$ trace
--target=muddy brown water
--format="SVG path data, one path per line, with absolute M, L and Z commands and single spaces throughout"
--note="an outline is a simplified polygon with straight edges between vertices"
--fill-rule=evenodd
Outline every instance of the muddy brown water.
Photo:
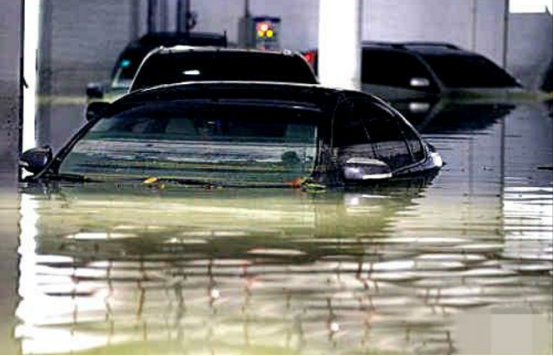
M 1 238 L 4 242 L 0 248 L 0 334 L 0 352 L 33 353 L 280 353 L 288 354 L 387 353 L 552 353 L 552 115 L 544 105 L 513 105 L 445 107 L 421 113 L 421 106 L 414 108 L 413 122 L 442 155 L 447 165 L 430 184 L 417 181 L 385 188 L 310 194 L 292 190 L 226 189 L 222 190 L 128 187 L 67 185 L 50 189 L 36 188 L 4 189 L 0 203 Z

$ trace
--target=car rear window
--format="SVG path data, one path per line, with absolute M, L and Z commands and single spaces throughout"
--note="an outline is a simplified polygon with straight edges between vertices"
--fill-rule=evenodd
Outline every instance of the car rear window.
M 112 72 L 112 87 L 117 88 L 129 88 L 144 58 L 153 50 L 161 46 L 170 47 L 179 45 L 224 47 L 228 44 L 225 36 L 216 36 L 196 34 L 195 36 L 189 36 L 173 34 L 156 33 L 152 33 L 145 36 L 141 39 L 130 44 L 122 53 L 117 60 L 114 68 Z
M 228 53 L 222 52 L 209 54 L 197 52 L 197 53 L 154 55 L 146 60 L 140 69 L 132 85 L 131 91 L 159 85 L 191 81 L 254 81 L 317 84 L 317 80 L 308 64 L 301 57 L 274 54 Z
M 392 50 L 370 49 L 364 49 L 362 59 L 362 82 L 366 84 L 371 84 L 389 86 L 403 88 L 410 88 L 411 80 L 415 78 L 424 78 L 430 80 L 431 86 L 423 88 L 411 88 L 417 90 L 434 90 L 435 86 L 432 80 L 433 79 L 428 70 L 420 60 L 412 55 L 398 51 Z
M 459 54 L 455 53 L 451 54 L 437 54 L 421 54 L 422 58 L 426 61 L 445 86 L 453 88 L 483 88 L 506 87 L 515 87 L 519 86 L 515 79 L 494 63 L 486 58 L 478 55 Z
M 321 112 L 312 109 L 308 110 L 261 106 L 229 105 L 188 105 L 169 102 L 158 102 L 123 112 L 112 117 L 102 119 L 80 140 L 73 147 L 60 166 L 60 173 L 78 174 L 90 177 L 131 177 L 144 178 L 152 176 L 163 178 L 193 179 L 205 182 L 220 182 L 238 184 L 286 184 L 311 174 L 315 163 L 317 132 L 316 122 Z

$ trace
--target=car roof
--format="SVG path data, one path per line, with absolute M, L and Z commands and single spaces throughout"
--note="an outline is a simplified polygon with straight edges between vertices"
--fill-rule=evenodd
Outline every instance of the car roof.
M 358 91 L 327 87 L 317 84 L 308 84 L 265 82 L 235 81 L 208 81 L 206 82 L 191 82 L 162 85 L 132 92 L 122 97 L 113 103 L 114 111 L 118 107 L 136 104 L 147 101 L 195 99 L 223 99 L 251 101 L 278 102 L 290 102 L 293 107 L 295 103 L 317 105 L 323 108 L 334 105 L 341 95 L 362 96 L 383 104 L 383 101 L 369 94 Z
M 415 52 L 423 54 L 474 54 L 453 44 L 445 42 L 430 42 L 422 41 L 400 42 L 391 42 L 369 41 L 365 41 L 361 44 L 363 48 L 386 49 L 410 52 Z
M 220 53 L 229 54 L 246 55 L 275 56 L 295 56 L 300 54 L 287 49 L 276 51 L 238 48 L 232 48 L 209 46 L 176 45 L 171 47 L 163 46 L 154 51 L 160 54 L 169 54 L 192 53 L 196 52 L 205 53 Z

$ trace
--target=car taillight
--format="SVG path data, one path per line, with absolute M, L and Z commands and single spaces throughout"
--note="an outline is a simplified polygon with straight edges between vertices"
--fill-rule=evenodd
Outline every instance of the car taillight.
M 315 61 L 316 55 L 315 51 L 311 51 L 303 54 L 304 57 L 309 64 L 313 67 L 315 66 Z

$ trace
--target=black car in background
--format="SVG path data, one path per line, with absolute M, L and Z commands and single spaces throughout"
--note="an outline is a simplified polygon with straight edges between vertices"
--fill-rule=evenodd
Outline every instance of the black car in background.
M 378 98 L 361 92 L 326 88 L 316 85 L 249 82 L 207 82 L 168 85 L 132 92 L 106 107 L 100 115 L 87 123 L 53 159 L 49 148 L 39 148 L 25 152 L 21 158 L 22 166 L 35 175 L 27 180 L 35 181 L 68 180 L 72 181 L 147 182 L 159 181 L 201 185 L 265 187 L 341 186 L 394 180 L 398 178 L 431 175 L 443 166 L 441 157 L 398 112 Z
M 145 58 L 136 75 L 129 91 L 137 90 L 164 84 L 195 81 L 248 81 L 294 83 L 317 84 L 318 80 L 310 66 L 301 54 L 286 50 L 282 51 L 267 51 L 206 47 L 175 46 L 171 48 L 162 47 L 154 50 Z
M 128 91 L 132 81 L 140 65 L 148 54 L 154 49 L 162 46 L 169 47 L 179 45 L 200 46 L 227 47 L 227 39 L 226 35 L 196 32 L 189 33 L 167 32 L 158 32 L 156 33 L 149 33 L 136 40 L 129 43 L 121 53 L 117 59 L 111 75 L 110 82 L 105 84 L 101 83 L 89 83 L 87 87 L 87 97 L 90 99 L 104 99 L 107 101 L 113 101 Z
M 500 96 L 512 93 L 518 93 L 523 91 L 520 83 L 503 69 L 482 55 L 462 49 L 454 45 L 446 43 L 421 42 L 394 43 L 390 42 L 363 42 L 362 49 L 362 90 L 389 100 L 406 99 L 414 99 L 426 97 L 471 96 Z M 304 53 L 305 58 L 317 69 L 317 50 Z

